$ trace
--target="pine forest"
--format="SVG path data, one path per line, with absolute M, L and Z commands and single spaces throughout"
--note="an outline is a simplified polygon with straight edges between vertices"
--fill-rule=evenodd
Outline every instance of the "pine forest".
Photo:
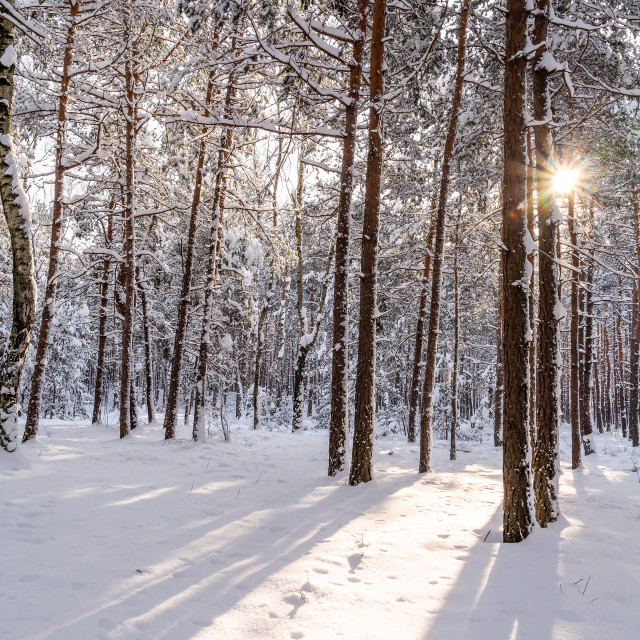
M 640 0 L 0 0 L 0 381 L 0 611 L 0 638 L 10 640 L 325 640 L 594 640 L 640 638 L 636 609 L 640 586 Z

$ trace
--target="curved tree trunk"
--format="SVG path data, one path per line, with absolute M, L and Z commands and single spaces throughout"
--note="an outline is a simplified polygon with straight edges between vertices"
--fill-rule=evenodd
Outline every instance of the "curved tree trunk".
M 18 396 L 21 376 L 35 318 L 36 284 L 33 276 L 34 266 L 31 245 L 31 216 L 26 195 L 22 188 L 11 139 L 11 113 L 13 101 L 15 57 L 12 53 L 14 41 L 13 24 L 4 17 L 0 17 L 0 56 L 7 65 L 0 63 L 0 196 L 10 236 L 13 262 L 13 301 L 11 334 L 0 363 L 0 448 L 12 453 L 16 447 L 17 432 Z

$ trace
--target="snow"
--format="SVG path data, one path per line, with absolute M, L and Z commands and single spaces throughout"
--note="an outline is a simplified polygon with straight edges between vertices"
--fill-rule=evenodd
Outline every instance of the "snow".
M 7 166 L 4 174 L 12 178 L 12 193 L 15 195 L 14 202 L 18 207 L 20 216 L 23 221 L 23 230 L 26 235 L 30 236 L 32 232 L 32 225 L 33 221 L 28 199 L 23 189 L 20 179 L 20 174 L 18 166 L 15 159 L 15 150 L 11 136 L 6 134 L 0 135 L 0 142 L 3 146 L 8 147 L 10 151 L 5 155 L 5 162 Z
M 536 528 L 526 541 L 517 545 L 500 544 L 502 488 L 500 451 L 486 443 L 462 442 L 457 461 L 448 461 L 448 442 L 435 441 L 432 473 L 417 474 L 418 447 L 399 436 L 375 440 L 374 481 L 357 487 L 347 487 L 345 471 L 336 478 L 326 478 L 327 432 L 305 431 L 297 434 L 249 430 L 233 421 L 231 442 L 223 442 L 214 431 L 208 443 L 191 443 L 189 427 L 178 427 L 179 440 L 166 445 L 161 427 L 143 425 L 120 442 L 115 419 L 108 428 L 42 420 L 40 438 L 0 457 L 3 515 L 0 532 L 5 553 L 0 571 L 1 638 L 63 640 L 109 639 L 236 640 L 353 638 L 406 640 L 495 639 L 507 640 L 631 638 L 638 636 L 640 486 L 632 451 L 617 434 L 596 435 L 599 454 L 586 457 L 582 471 L 570 471 L 568 426 L 564 424 L 561 438 L 560 521 L 546 530 Z
M 4 51 L 0 59 L 0 65 L 8 68 L 13 65 L 17 62 L 17 55 L 15 50 L 13 46 L 9 45 Z

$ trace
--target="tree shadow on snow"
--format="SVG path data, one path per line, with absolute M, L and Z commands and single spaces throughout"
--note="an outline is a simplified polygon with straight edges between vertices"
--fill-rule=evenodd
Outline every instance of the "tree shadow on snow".
M 561 596 L 558 579 L 559 539 L 567 521 L 562 517 L 547 529 L 535 527 L 529 538 L 518 544 L 502 544 L 502 509 L 498 509 L 487 523 L 480 539 L 472 548 L 463 568 L 424 636 L 425 640 L 475 640 L 486 638 L 493 640 L 552 640 L 556 603 Z
M 181 545 L 172 555 L 174 569 L 161 566 L 168 558 L 158 556 L 153 559 L 158 565 L 110 590 L 118 594 L 114 598 L 38 638 L 53 640 L 86 637 L 91 628 L 96 639 L 119 637 L 161 640 L 187 640 L 213 624 L 217 618 L 237 606 L 244 598 L 283 568 L 299 559 L 336 532 L 339 528 L 388 499 L 391 495 L 421 480 L 416 473 L 402 473 L 381 483 L 373 482 L 363 487 L 354 488 L 337 484 L 336 479 L 327 479 L 325 485 L 296 487 L 288 497 L 288 507 L 274 504 L 257 513 L 253 504 L 187 529 Z M 304 586 L 290 584 L 279 595 L 281 601 L 295 606 L 289 617 L 297 612 L 298 587 L 303 594 Z M 265 606 L 264 613 L 266 627 L 272 614 Z M 318 490 L 328 492 L 318 499 L 312 495 Z M 345 568 L 351 567 L 351 561 L 345 553 Z M 214 493 L 209 496 L 215 502 Z

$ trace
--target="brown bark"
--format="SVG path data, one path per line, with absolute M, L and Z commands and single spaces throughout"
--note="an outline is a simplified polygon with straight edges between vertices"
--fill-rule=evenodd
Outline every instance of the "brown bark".
M 451 422 L 450 445 L 450 460 L 456 460 L 456 435 L 458 419 L 458 385 L 459 351 L 459 331 L 460 327 L 459 316 L 459 278 L 458 265 L 459 241 L 460 211 L 458 211 L 458 218 L 456 224 L 454 243 L 453 273 L 454 281 L 454 333 L 453 356 L 452 388 L 451 393 Z
M 572 468 L 577 469 L 581 463 L 581 448 L 579 402 L 580 373 L 579 368 L 579 305 L 578 294 L 580 263 L 578 251 L 577 227 L 575 219 L 575 195 L 573 191 L 569 195 L 569 207 L 567 223 L 570 241 L 572 246 L 571 257 L 573 270 L 571 274 L 571 313 L 570 336 L 570 368 L 571 372 L 570 383 L 570 402 L 572 446 Z
M 372 479 L 372 459 L 375 415 L 376 325 L 377 299 L 377 267 L 379 216 L 383 145 L 384 43 L 386 20 L 386 0 L 374 0 L 371 43 L 370 78 L 369 146 L 368 150 L 361 257 L 359 331 L 353 442 L 349 484 L 353 486 Z
M 194 250 L 202 190 L 203 172 L 206 151 L 207 135 L 209 128 L 206 124 L 201 130 L 195 181 L 192 198 L 186 253 L 178 307 L 177 319 L 166 409 L 164 421 L 165 439 L 174 438 L 177 421 L 177 415 L 185 335 L 188 322 L 188 312 L 190 301 L 190 297 Z M 209 106 L 212 99 L 215 77 L 214 69 L 210 71 L 206 92 L 204 118 L 209 116 Z
M 529 423 L 530 445 L 533 451 L 536 436 L 537 413 L 536 406 L 536 393 L 537 389 L 536 378 L 536 371 L 537 353 L 536 346 L 537 328 L 535 314 L 535 252 L 531 251 L 528 256 L 531 267 L 531 275 L 529 285 L 529 317 L 531 336 L 529 358 Z M 534 236 L 535 205 L 534 200 L 534 157 L 536 153 L 533 138 L 532 130 L 529 126 L 527 133 L 527 153 L 528 157 L 527 172 L 527 229 L 532 239 Z M 546 135 L 550 135 L 548 126 L 544 125 Z M 534 73 L 536 73 L 535 66 L 538 56 L 534 60 Z M 556 272 L 556 281 L 559 279 Z M 540 120 L 545 120 L 543 115 Z M 536 127 L 536 139 L 538 129 Z M 534 92 L 536 91 L 534 83 Z
M 616 386 L 618 394 L 618 411 L 624 439 L 628 437 L 628 422 L 626 385 L 626 380 L 624 362 L 623 344 L 621 326 L 621 312 L 616 309 L 615 314 L 614 336 L 615 342 L 614 348 L 616 352 L 617 360 L 616 372 L 617 372 Z M 619 276 L 619 296 L 621 301 L 623 298 L 623 290 L 621 278 Z
M 366 37 L 369 0 L 358 0 L 358 9 L 357 36 L 349 64 L 350 75 L 349 82 L 349 97 L 352 101 L 346 108 L 339 199 L 337 214 L 334 280 L 331 395 L 331 408 L 329 432 L 329 450 L 328 475 L 333 476 L 344 468 L 346 455 L 348 428 L 348 299 L 349 257 L 351 218 L 351 206 L 356 147 L 356 131 L 362 72 L 362 66 Z
M 139 282 L 139 292 L 142 311 L 142 318 L 144 342 L 145 368 L 145 381 L 146 403 L 148 424 L 155 424 L 155 412 L 153 395 L 152 362 L 151 339 L 147 295 L 147 282 Z
M 264 347 L 264 325 L 274 291 L 276 277 L 275 270 L 275 265 L 276 255 L 274 250 L 271 257 L 269 269 L 270 271 L 268 289 L 258 318 L 257 329 L 256 350 L 255 354 L 254 369 L 253 408 L 253 428 L 258 429 L 260 425 L 259 386 L 258 382 L 260 369 Z M 278 141 L 278 150 L 274 180 L 272 197 L 273 217 L 273 231 L 276 232 L 278 224 L 278 212 L 277 193 L 283 157 L 282 148 L 282 138 L 280 137 Z
M 311 323 L 312 326 L 310 331 L 304 334 L 304 342 L 300 340 L 298 346 L 298 353 L 294 375 L 293 406 L 293 417 L 292 432 L 302 428 L 303 383 L 304 372 L 307 358 L 309 353 L 313 347 L 317 338 L 328 291 L 330 278 L 330 271 L 335 250 L 335 242 L 332 241 L 327 259 L 322 290 L 315 319 Z
M 637 190 L 635 180 L 631 182 L 633 216 L 633 220 L 636 260 L 637 261 L 636 274 L 634 285 L 635 289 L 634 320 L 632 324 L 632 338 L 630 342 L 630 390 L 629 433 L 633 448 L 640 445 L 639 416 L 639 406 L 640 398 L 639 388 L 640 382 L 639 378 L 640 342 L 640 215 Z
M 592 437 L 593 430 L 591 414 L 591 402 L 592 396 L 591 375 L 593 356 L 593 296 L 592 292 L 593 284 L 593 262 L 587 266 L 587 279 L 586 284 L 583 320 L 584 326 L 584 341 L 583 372 L 581 381 L 580 408 L 580 422 L 585 456 L 595 452 L 595 447 Z
M 0 198 L 11 241 L 13 288 L 12 323 L 11 332 L 0 363 L 0 448 L 10 452 L 15 451 L 17 435 L 17 416 L 19 409 L 18 396 L 21 376 L 35 318 L 36 284 L 33 277 L 34 265 L 31 244 L 31 219 L 26 196 L 22 188 L 11 139 L 11 123 L 14 87 L 14 62 L 7 66 L 0 64 Z M 0 15 L 0 55 L 10 57 L 8 49 L 14 45 L 13 23 Z
M 546 123 L 536 126 L 535 133 L 539 256 L 539 339 L 537 347 L 537 430 L 531 429 L 531 445 L 534 450 L 533 462 L 535 513 L 538 524 L 543 528 L 558 519 L 558 467 L 559 408 L 558 404 L 559 374 L 558 368 L 559 342 L 558 312 L 560 304 L 558 296 L 558 277 L 555 259 L 557 251 L 559 213 L 557 207 L 553 190 L 553 139 L 550 125 Z M 534 45 L 546 43 L 538 49 L 534 58 L 533 83 L 533 105 L 534 119 L 543 123 L 551 109 L 551 101 L 549 85 L 549 72 L 540 62 L 547 49 L 550 0 L 537 0 L 534 29 Z M 534 361 L 533 348 L 529 360 Z
M 96 377 L 94 393 L 94 401 L 92 417 L 92 425 L 99 424 L 100 420 L 105 372 L 105 351 L 107 339 L 106 329 L 108 314 L 108 300 L 110 261 L 107 253 L 107 257 L 103 262 L 103 271 L 102 278 L 100 282 L 100 302 L 98 336 L 98 349 L 97 356 Z M 106 248 L 110 249 L 113 238 L 113 222 L 112 213 L 107 218 L 106 244 Z M 109 206 L 110 210 L 113 210 L 115 206 L 115 200 L 112 199 Z
M 503 357 L 505 384 L 503 418 L 503 475 L 504 495 L 503 542 L 520 542 L 531 533 L 528 426 L 528 342 L 526 338 L 529 330 L 528 309 L 528 295 L 527 250 L 525 244 L 526 222 L 526 161 L 525 88 L 526 57 L 521 53 L 526 45 L 527 15 L 527 0 L 507 0 L 504 96 L 504 179 L 503 212 Z
M 436 216 L 435 245 L 431 291 L 431 302 L 425 363 L 425 373 L 422 396 L 419 468 L 420 473 L 429 471 L 431 467 L 433 406 L 433 397 L 439 328 L 439 318 L 445 236 L 446 210 L 450 173 L 461 101 L 464 75 L 466 34 L 470 0 L 463 0 L 460 16 L 458 38 L 456 75 L 447 136 L 444 149 L 438 206 Z
M 494 424 L 493 435 L 494 447 L 498 447 L 502 446 L 502 421 L 504 386 L 503 352 L 502 337 L 503 330 L 502 307 L 502 264 L 499 265 L 498 288 L 495 295 L 496 303 L 495 323 L 496 321 L 496 357 L 495 390 L 493 395 L 494 413 Z
M 125 78 L 125 105 L 124 109 L 126 116 L 125 139 L 125 172 L 123 222 L 124 239 L 122 273 L 124 304 L 122 326 L 122 349 L 119 415 L 120 437 L 124 438 L 131 430 L 131 382 L 133 370 L 133 334 L 135 303 L 135 271 L 136 267 L 135 254 L 135 165 L 137 122 L 137 100 L 135 70 L 137 55 L 132 41 L 133 11 L 131 6 L 127 5 L 125 18 L 127 46 L 124 64 Z
M 47 350 L 53 339 L 51 333 L 55 311 L 59 270 L 59 250 L 64 212 L 63 196 L 64 192 L 64 147 L 67 129 L 67 109 L 69 97 L 69 87 L 77 21 L 81 2 L 70 1 L 68 25 L 64 52 L 57 113 L 54 182 L 51 234 L 46 288 L 31 385 L 23 443 L 37 435 L 47 366 Z
M 409 402 L 408 441 L 414 443 L 416 435 L 415 423 L 418 415 L 420 399 L 420 388 L 422 365 L 422 358 L 424 335 L 424 328 L 427 312 L 428 295 L 427 295 L 435 230 L 437 200 L 435 192 L 431 204 L 431 217 L 427 240 L 427 248 L 425 253 L 423 275 L 422 277 L 418 316 L 416 327 L 411 382 Z
M 196 393 L 194 407 L 194 421 L 192 435 L 194 441 L 206 439 L 205 416 L 206 389 L 209 349 L 211 341 L 213 314 L 214 291 L 218 273 L 218 260 L 222 235 L 222 227 L 225 197 L 227 186 L 227 179 L 225 170 L 228 165 L 232 152 L 233 138 L 233 128 L 226 128 L 223 132 L 220 139 L 214 192 L 207 267 L 207 283 L 205 292 L 204 309 L 198 357 L 198 368 L 196 374 Z M 224 107 L 225 117 L 229 117 L 231 113 L 232 102 L 235 95 L 234 80 L 233 74 L 230 74 L 227 83 Z M 230 48 L 235 49 L 235 37 Z

